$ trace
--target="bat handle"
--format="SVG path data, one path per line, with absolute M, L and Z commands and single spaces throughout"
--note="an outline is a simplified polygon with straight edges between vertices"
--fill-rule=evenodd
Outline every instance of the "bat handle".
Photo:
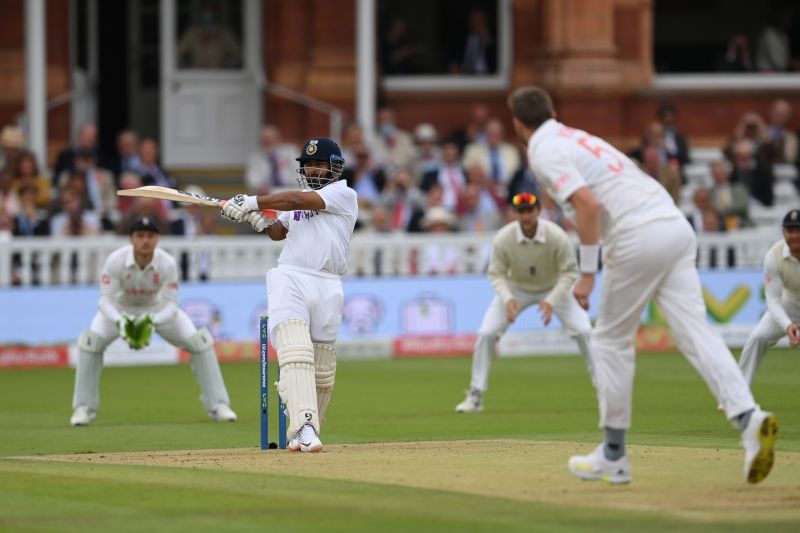
M 276 210 L 268 209 L 262 209 L 261 211 L 264 215 L 265 217 L 270 218 L 277 218 L 277 212 Z M 219 205 L 220 208 L 224 207 L 224 206 L 227 202 L 227 200 L 220 200 Z

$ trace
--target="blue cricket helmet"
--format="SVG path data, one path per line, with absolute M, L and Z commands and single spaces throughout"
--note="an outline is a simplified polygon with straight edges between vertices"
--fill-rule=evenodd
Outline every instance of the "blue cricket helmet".
M 296 160 L 301 163 L 298 169 L 300 186 L 304 188 L 319 189 L 341 177 L 345 161 L 342 155 L 341 150 L 337 143 L 328 137 L 317 137 L 308 140 L 305 144 L 300 155 Z M 330 171 L 307 166 L 308 161 L 324 161 L 329 163 Z

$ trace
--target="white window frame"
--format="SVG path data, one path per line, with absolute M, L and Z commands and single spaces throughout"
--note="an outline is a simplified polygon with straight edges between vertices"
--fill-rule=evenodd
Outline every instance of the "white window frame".
M 401 75 L 382 76 L 381 87 L 388 91 L 401 91 L 416 92 L 501 90 L 510 88 L 511 69 L 513 52 L 512 0 L 497 0 L 498 40 L 498 55 L 497 72 L 492 75 Z
M 800 90 L 800 73 L 755 73 L 705 73 L 665 74 L 655 75 L 652 88 L 659 91 L 700 91 L 729 92 L 759 90 Z

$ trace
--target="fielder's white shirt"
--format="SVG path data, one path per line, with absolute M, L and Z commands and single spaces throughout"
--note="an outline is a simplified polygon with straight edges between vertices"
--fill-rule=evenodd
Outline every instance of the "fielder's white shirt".
M 576 190 L 587 185 L 600 202 L 602 212 L 601 239 L 608 242 L 617 231 L 634 227 L 659 219 L 684 217 L 668 193 L 658 181 L 644 173 L 631 159 L 605 141 L 580 130 L 568 127 L 554 119 L 549 119 L 538 128 L 530 138 L 528 144 L 528 158 L 533 173 L 542 180 L 551 196 L 569 213 L 571 207 L 567 201 Z
M 109 255 L 102 270 L 99 306 L 100 312 L 109 319 L 116 322 L 121 318 L 121 309 L 138 313 L 158 311 L 153 316 L 155 324 L 163 324 L 172 318 L 178 311 L 178 274 L 176 261 L 167 253 L 156 246 L 151 262 L 141 269 L 134 260 L 133 246 L 129 244 L 116 250 Z
M 347 261 L 350 242 L 358 214 L 357 193 L 348 186 L 344 180 L 338 180 L 316 191 L 325 202 L 325 208 L 321 210 L 299 210 L 282 212 L 277 219 L 288 229 L 285 245 L 278 259 L 280 265 L 293 266 L 340 275 L 347 273 Z
M 784 331 L 792 322 L 784 307 L 783 300 L 786 299 L 800 307 L 800 261 L 792 255 L 787 244 L 782 239 L 773 245 L 767 253 L 764 260 L 765 293 L 767 308 Z

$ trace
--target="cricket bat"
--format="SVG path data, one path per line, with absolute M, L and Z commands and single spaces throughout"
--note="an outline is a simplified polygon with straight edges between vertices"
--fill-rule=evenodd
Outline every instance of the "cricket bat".
M 144 186 L 132 189 L 118 190 L 116 195 L 131 197 L 141 197 L 166 200 L 216 207 L 222 207 L 226 201 L 220 199 L 165 187 L 152 185 L 150 186 Z M 267 209 L 262 210 L 263 214 L 270 218 L 275 218 L 277 214 L 276 210 Z

